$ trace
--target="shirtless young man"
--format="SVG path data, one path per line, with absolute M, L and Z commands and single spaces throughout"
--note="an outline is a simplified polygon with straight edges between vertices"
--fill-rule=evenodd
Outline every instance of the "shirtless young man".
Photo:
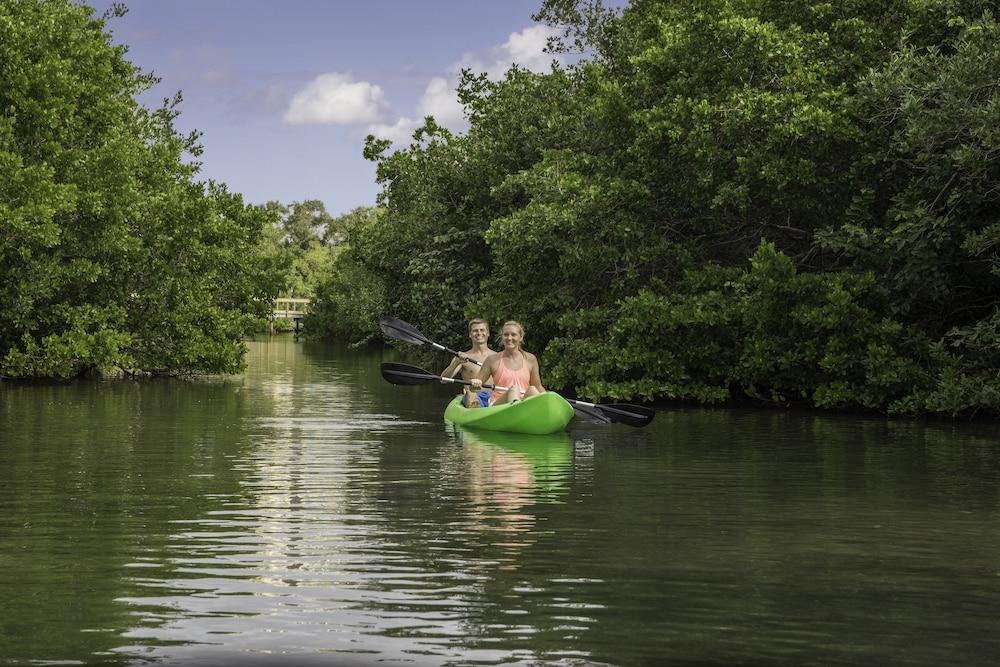
M 471 380 L 473 389 L 478 390 L 483 383 L 492 378 L 493 384 L 510 388 L 505 392 L 494 390 L 490 396 L 489 405 L 509 403 L 541 393 L 545 391 L 540 380 L 539 365 L 536 356 L 520 348 L 524 337 L 524 329 L 518 322 L 508 321 L 503 325 L 501 333 L 503 348 L 501 352 L 490 355 L 485 361 L 476 378 Z
M 489 327 L 485 320 L 477 318 L 469 322 L 469 337 L 472 343 L 471 349 L 465 352 L 459 353 L 466 359 L 473 359 L 482 363 L 495 352 L 488 347 Z M 448 367 L 440 374 L 444 377 L 454 377 L 460 372 L 463 379 L 470 380 L 478 376 L 480 369 L 478 365 L 455 356 Z M 490 392 L 486 391 L 473 391 L 467 386 L 463 388 L 465 407 L 480 407 L 488 404 Z

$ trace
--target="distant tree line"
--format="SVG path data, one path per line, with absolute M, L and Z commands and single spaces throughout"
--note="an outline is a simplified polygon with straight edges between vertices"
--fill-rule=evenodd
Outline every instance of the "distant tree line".
M 329 322 L 343 322 L 344 314 L 352 306 L 347 302 L 335 313 L 331 311 L 331 304 L 349 301 L 348 296 L 332 298 L 325 292 L 332 287 L 331 278 L 336 267 L 342 266 L 337 257 L 347 248 L 346 241 L 351 229 L 357 226 L 358 220 L 374 213 L 375 209 L 360 208 L 335 218 L 330 215 L 320 200 L 308 200 L 284 205 L 277 201 L 268 202 L 264 207 L 272 216 L 272 221 L 265 229 L 265 252 L 273 257 L 277 265 L 285 268 L 279 296 L 316 300 L 319 315 L 308 319 L 310 334 L 320 338 L 334 335 Z M 292 322 L 272 322 L 271 328 L 276 331 L 291 329 Z
M 596 0 L 546 0 L 535 18 L 563 29 L 552 49 L 586 49 L 586 59 L 539 74 L 513 67 L 500 82 L 466 71 L 458 90 L 471 126 L 466 134 L 454 135 L 428 117 L 409 146 L 391 153 L 389 143 L 369 137 L 365 150 L 383 186 L 379 209 L 360 210 L 343 228 L 343 245 L 317 292 L 316 329 L 356 343 L 377 338 L 377 315 L 390 311 L 444 343 L 462 344 L 465 318 L 518 319 L 528 326 L 527 345 L 541 356 L 546 383 L 599 399 L 723 401 L 743 397 L 784 404 L 950 415 L 1000 411 L 1000 30 L 990 2 L 971 0 L 849 0 L 841 3 L 765 0 L 635 0 L 621 12 L 606 11 Z

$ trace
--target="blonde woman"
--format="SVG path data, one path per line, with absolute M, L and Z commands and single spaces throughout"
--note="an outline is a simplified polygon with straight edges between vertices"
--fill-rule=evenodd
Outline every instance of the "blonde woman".
M 487 357 L 477 377 L 471 380 L 474 391 L 478 391 L 485 381 L 501 387 L 509 387 L 508 391 L 494 390 L 489 400 L 489 406 L 509 403 L 541 393 L 545 391 L 540 379 L 539 365 L 536 356 L 523 350 L 521 346 L 525 335 L 523 326 L 515 321 L 507 321 L 501 329 L 502 350 Z

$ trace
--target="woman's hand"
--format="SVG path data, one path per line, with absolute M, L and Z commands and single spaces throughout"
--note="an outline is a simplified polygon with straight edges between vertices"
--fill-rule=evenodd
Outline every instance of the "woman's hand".
M 482 382 L 479 378 L 475 378 L 470 380 L 470 384 L 473 390 L 478 392 L 482 387 Z

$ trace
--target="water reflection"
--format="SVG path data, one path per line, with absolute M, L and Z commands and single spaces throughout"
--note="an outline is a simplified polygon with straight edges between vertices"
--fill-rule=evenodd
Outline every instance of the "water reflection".
M 525 436 L 448 429 L 440 417 L 453 391 L 447 387 L 394 388 L 377 373 L 382 353 L 276 340 L 252 344 L 247 374 L 221 382 L 79 383 L 55 386 L 0 386 L 0 662 L 61 661 L 188 664 L 570 664 L 741 663 L 746 664 L 985 663 L 1000 652 L 1000 454 L 994 425 L 960 425 L 782 412 L 695 409 L 662 411 L 649 429 L 573 424 L 567 435 Z
M 520 613 L 508 608 L 495 617 L 496 600 L 535 589 L 497 573 L 518 566 L 517 550 L 530 546 L 536 518 L 530 507 L 537 502 L 554 502 L 566 492 L 573 447 L 566 435 L 541 441 L 515 440 L 498 445 L 482 440 L 460 444 L 426 422 L 408 419 L 364 396 L 368 390 L 337 363 L 307 365 L 269 351 L 259 363 L 276 365 L 275 373 L 249 373 L 240 393 L 257 403 L 258 409 L 240 420 L 238 431 L 246 448 L 230 462 L 240 479 L 240 494 L 216 494 L 214 508 L 191 518 L 173 520 L 165 548 L 129 563 L 132 583 L 148 592 L 117 599 L 133 608 L 138 621 L 125 635 L 131 642 L 116 649 L 119 656 L 175 663 L 254 659 L 265 662 L 277 655 L 294 655 L 297 663 L 333 653 L 354 661 L 376 656 L 379 663 L 430 664 L 537 660 L 538 650 L 524 642 L 539 630 L 533 623 L 512 622 Z
M 147 594 L 119 599 L 133 606 L 143 622 L 126 634 L 135 643 L 118 648 L 120 654 L 181 663 L 228 660 L 277 660 L 277 655 L 294 654 L 297 662 L 318 661 L 321 654 L 378 655 L 387 661 L 402 660 L 412 646 L 387 639 L 387 630 L 399 624 L 384 617 L 385 583 L 401 578 L 412 579 L 422 576 L 399 557 L 392 535 L 383 531 L 378 509 L 356 501 L 381 466 L 380 447 L 386 434 L 420 425 L 391 414 L 370 411 L 361 386 L 337 365 L 317 366 L 266 349 L 258 363 L 276 367 L 273 372 L 249 372 L 243 391 L 257 401 L 256 413 L 241 420 L 239 429 L 248 449 L 231 461 L 241 478 L 239 497 L 216 495 L 216 507 L 198 517 L 174 521 L 168 545 L 156 560 L 147 557 L 134 581 L 152 590 Z M 369 603 L 374 592 L 380 604 L 373 609 Z M 387 588 L 399 594 L 398 585 Z
M 475 500 L 474 504 L 485 509 L 522 508 L 537 503 L 556 503 L 566 493 L 573 469 L 573 442 L 565 432 L 548 435 L 532 435 L 475 430 L 448 424 L 447 431 L 460 447 L 461 456 L 470 470 L 470 490 Z

